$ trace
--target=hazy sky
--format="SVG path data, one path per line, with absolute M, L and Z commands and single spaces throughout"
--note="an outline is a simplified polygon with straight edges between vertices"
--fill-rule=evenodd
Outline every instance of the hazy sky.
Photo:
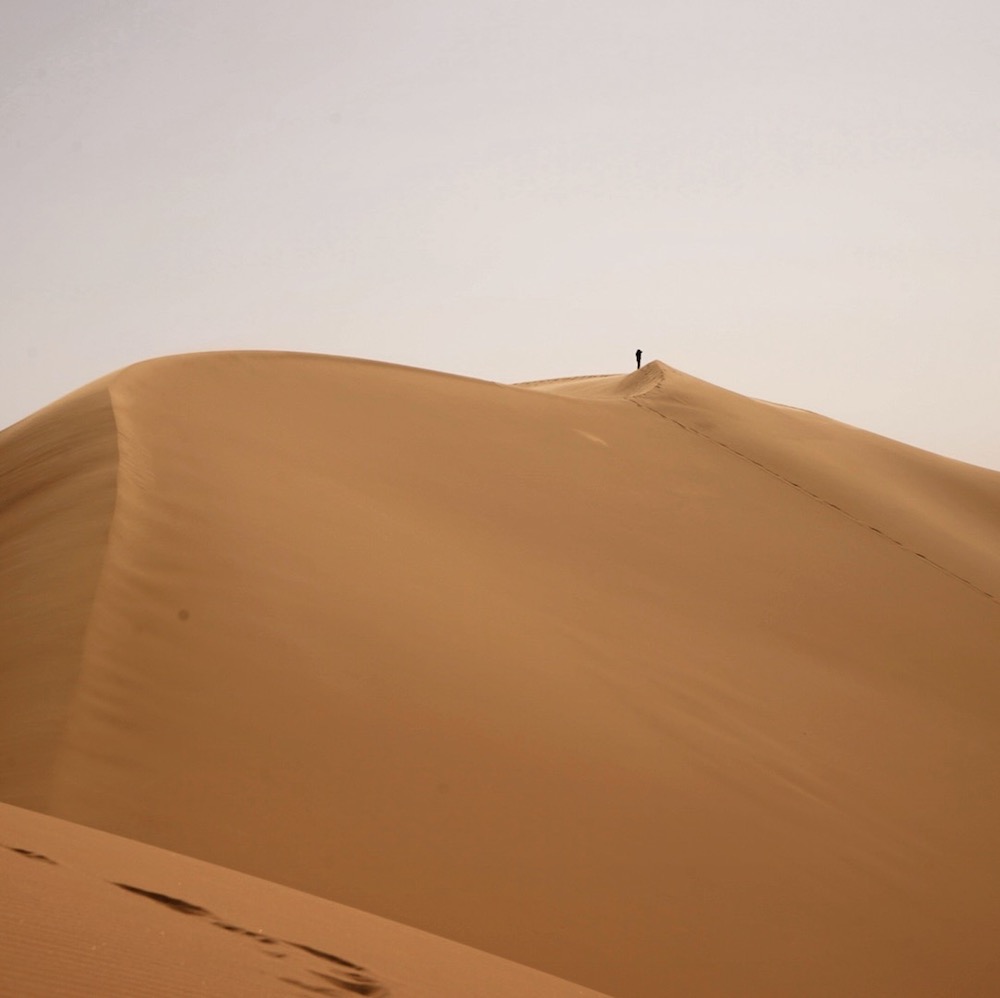
M 629 369 L 634 350 L 736 391 L 814 410 L 945 454 L 1000 469 L 1000 6 L 993 0 L 840 0 L 830 3 L 777 0 L 284 0 L 0 0 L 0 426 L 113 369 L 150 356 L 207 349 L 269 348 L 365 356 L 505 382 Z

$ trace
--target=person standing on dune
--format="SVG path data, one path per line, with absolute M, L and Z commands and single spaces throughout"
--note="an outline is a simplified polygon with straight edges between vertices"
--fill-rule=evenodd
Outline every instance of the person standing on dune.
M 641 367 L 641 360 L 642 350 L 638 348 L 635 353 L 636 358 L 637 370 Z

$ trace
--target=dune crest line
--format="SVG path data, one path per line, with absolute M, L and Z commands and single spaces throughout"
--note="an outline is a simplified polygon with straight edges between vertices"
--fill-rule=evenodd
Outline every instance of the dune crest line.
M 1000 605 L 1000 600 L 994 595 L 926 555 L 910 547 L 888 533 L 768 466 L 727 443 L 672 416 L 668 415 L 642 403 L 641 399 L 662 386 L 667 374 L 661 370 L 655 382 L 639 391 L 626 397 L 627 401 L 661 419 L 665 420 L 722 448 L 763 471 L 767 474 L 842 515 L 930 565 L 996 604 Z

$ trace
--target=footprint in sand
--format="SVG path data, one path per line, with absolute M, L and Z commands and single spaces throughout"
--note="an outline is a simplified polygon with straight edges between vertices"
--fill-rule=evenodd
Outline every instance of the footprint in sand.
M 309 993 L 338 998 L 346 993 L 376 998 L 389 998 L 389 991 L 379 980 L 363 967 L 344 958 L 308 945 L 274 937 L 221 920 L 206 908 L 172 896 L 119 882 L 112 882 L 114 886 L 165 906 L 178 913 L 206 919 L 211 925 L 227 932 L 245 936 L 257 944 L 268 948 L 267 956 L 285 959 L 295 956 L 295 951 L 325 962 L 326 966 L 321 971 L 307 966 L 301 969 L 320 984 L 285 976 L 277 979 Z

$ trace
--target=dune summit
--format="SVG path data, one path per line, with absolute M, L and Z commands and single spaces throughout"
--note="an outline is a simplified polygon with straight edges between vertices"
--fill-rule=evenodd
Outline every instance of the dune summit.
M 994 931 L 1000 919 L 1000 802 L 1000 474 L 932 455 L 815 415 L 738 396 L 654 362 L 633 374 L 507 386 L 371 362 L 314 356 L 242 353 L 174 357 L 132 366 L 0 433 L 0 746 L 0 798 L 12 804 L 284 885 L 455 941 L 612 995 L 986 995 L 1000 990 Z

